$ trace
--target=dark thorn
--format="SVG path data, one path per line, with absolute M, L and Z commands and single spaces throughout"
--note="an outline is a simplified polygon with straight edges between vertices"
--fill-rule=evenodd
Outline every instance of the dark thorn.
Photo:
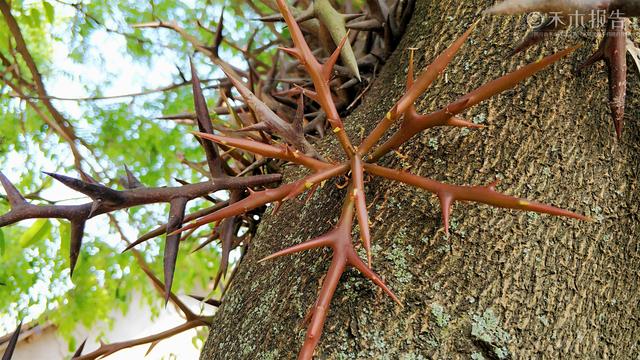
M 578 68 L 579 73 L 585 68 L 603 59 L 608 67 L 609 87 L 609 104 L 612 118 L 617 138 L 621 139 L 624 118 L 627 83 L 626 44 L 627 37 L 625 28 L 617 29 L 617 22 L 621 19 L 608 19 L 606 32 L 597 51 Z
M 72 359 L 76 358 L 81 356 L 84 348 L 86 344 L 87 340 L 88 339 L 85 339 L 76 351 L 72 356 Z
M 226 276 L 232 244 L 235 233 L 235 222 L 238 217 L 232 217 L 223 220 L 220 226 L 220 237 L 222 245 L 222 253 L 218 273 L 215 280 L 214 285 L 214 290 L 219 285 L 219 281 Z
M 127 182 L 126 187 L 128 189 L 142 188 L 144 186 L 135 175 L 131 172 L 127 166 L 128 165 L 124 165 L 127 178 L 126 181 Z
M 11 182 L 6 177 L 1 171 L 0 174 L 0 181 L 5 190 L 7 197 L 12 208 L 19 207 L 19 206 L 27 204 L 26 200 L 24 198 Z
M 173 281 L 180 242 L 180 233 L 166 236 L 166 240 L 164 254 L 164 269 L 165 291 L 165 304 L 168 303 L 171 293 L 171 289 Z M 169 218 L 167 224 L 167 233 L 170 233 L 180 228 L 182 225 L 185 210 L 188 199 L 186 198 L 177 198 L 171 201 L 170 206 Z
M 130 250 L 138 245 L 163 234 L 166 233 L 166 225 L 163 225 L 141 236 L 135 241 L 126 247 L 122 252 L 123 253 Z M 191 221 L 210 214 L 229 205 L 229 201 L 224 201 L 218 203 L 215 205 L 195 212 L 190 214 L 183 219 L 183 222 Z
M 351 14 L 343 14 L 345 21 L 351 21 L 361 17 L 366 16 L 366 14 L 364 13 L 355 13 Z
M 557 18 L 551 17 L 542 24 L 534 29 L 528 34 L 525 37 L 517 47 L 510 53 L 510 57 L 527 49 L 543 41 L 549 35 L 564 29 L 570 21 L 567 16 L 562 16 L 559 21 Z
M 384 29 L 382 24 L 377 20 L 375 19 L 366 19 L 368 20 L 364 20 L 347 24 L 346 28 L 354 30 L 367 31 L 381 31 Z
M 78 171 L 82 180 L 88 183 L 93 184 L 99 184 L 99 182 L 94 178 L 85 172 L 81 169 L 78 169 Z
M 194 103 L 199 130 L 204 133 L 213 134 L 213 126 L 212 126 L 208 108 L 202 92 L 200 81 L 193 63 L 190 58 L 190 62 L 192 81 L 192 88 L 194 99 Z M 219 177 L 223 175 L 222 163 L 217 146 L 213 143 L 209 141 L 204 141 L 200 143 L 203 146 L 209 167 L 209 170 L 213 177 Z
M 85 224 L 84 219 L 79 221 L 71 221 L 70 256 L 70 277 L 72 278 L 73 274 L 81 249 L 82 243 Z
M 388 6 L 386 2 L 382 0 L 367 0 L 366 2 L 372 17 L 376 19 L 381 22 L 386 22 L 389 15 L 389 11 Z
M 205 301 L 205 298 L 201 296 L 193 295 L 188 295 L 191 297 L 197 300 L 205 303 L 215 307 L 218 307 L 223 303 L 219 300 L 213 299 L 209 299 Z
M 218 286 L 220 279 L 226 276 L 228 266 L 229 256 L 232 249 L 233 241 L 236 234 L 236 223 L 238 219 L 237 215 L 223 220 L 220 224 L 219 236 L 222 244 L 222 254 L 218 273 L 214 282 L 214 290 Z M 230 204 L 236 203 L 242 199 L 243 191 L 231 191 L 230 198 Z
M 299 136 L 304 137 L 303 129 L 304 117 L 304 96 L 299 96 L 296 106 L 297 106 L 296 113 L 293 123 L 294 131 L 296 131 L 298 135 Z
M 85 195 L 86 195 L 93 199 L 102 199 L 102 201 L 114 204 L 121 204 L 124 200 L 120 192 L 98 184 L 91 184 L 77 179 L 62 175 L 53 173 L 43 172 L 48 176 L 52 177 L 66 186 Z
M 218 57 L 220 43 L 221 45 L 223 38 L 222 31 L 223 33 L 223 27 L 224 13 L 225 7 L 223 6 L 218 22 L 216 30 L 216 34 L 214 43 L 212 48 L 214 53 L 215 57 Z
M 597 62 L 605 59 L 604 54 L 604 52 L 602 48 L 600 48 L 592 55 L 585 61 L 582 64 L 578 66 L 578 72 L 582 72 L 586 68 L 591 66 Z
M 22 321 L 21 321 L 12 335 L 10 339 L 5 352 L 2 358 L 2 360 L 10 360 L 12 357 L 15 350 L 20 333 L 22 325 Z
M 355 86 L 361 82 L 354 78 L 352 79 L 351 79 L 346 82 L 339 87 L 340 90 L 345 90 L 354 86 Z
M 216 203 L 221 202 L 217 200 L 208 195 L 205 195 L 201 197 L 213 203 Z M 184 180 L 176 178 L 173 179 L 175 180 L 182 185 L 189 185 L 192 184 Z
M 239 132 L 260 131 L 269 132 L 272 130 L 267 123 L 263 122 L 260 122 L 255 124 L 247 126 L 234 131 Z
M 284 18 L 279 14 L 273 14 L 275 15 L 271 15 L 259 18 L 255 18 L 249 19 L 252 21 L 272 22 L 280 22 L 284 21 Z
M 216 231 L 213 232 L 206 240 L 190 253 L 192 254 L 201 250 L 208 245 L 219 238 L 219 233 Z

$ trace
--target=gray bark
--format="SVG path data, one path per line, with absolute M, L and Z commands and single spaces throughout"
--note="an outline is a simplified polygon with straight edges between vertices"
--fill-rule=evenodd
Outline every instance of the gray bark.
M 405 304 L 401 309 L 370 282 L 352 270 L 345 274 L 335 296 L 316 357 L 320 359 L 539 358 L 640 359 L 640 230 L 638 193 L 640 89 L 637 71 L 630 71 L 626 123 L 622 141 L 616 141 L 610 118 L 605 67 L 600 64 L 577 77 L 575 67 L 597 48 L 597 33 L 584 29 L 564 34 L 511 59 L 506 55 L 527 30 L 524 17 L 485 17 L 446 72 L 419 103 L 418 110 L 433 110 L 486 82 L 537 58 L 580 42 L 585 45 L 574 54 L 517 87 L 468 111 L 464 117 L 488 124 L 485 130 L 435 129 L 421 135 L 382 161 L 386 166 L 409 169 L 412 173 L 458 184 L 486 184 L 498 178 L 503 179 L 498 189 L 509 194 L 544 202 L 591 216 L 596 221 L 589 223 L 468 204 L 457 204 L 452 215 L 452 235 L 444 237 L 437 199 L 428 193 L 375 178 L 367 184 L 374 248 L 374 268 Z M 331 257 L 329 251 L 312 251 L 258 265 L 257 260 L 280 249 L 322 234 L 335 225 L 344 193 L 329 182 L 306 206 L 300 201 L 287 202 L 275 216 L 266 216 L 215 320 L 200 359 L 294 359 L 307 331 L 302 320 L 314 300 Z M 407 47 L 417 47 L 418 71 L 466 30 L 493 1 L 418 0 L 414 17 L 400 45 L 357 110 L 345 121 L 354 140 L 380 120 L 403 91 L 407 61 Z M 332 159 L 340 156 L 334 143 L 328 140 L 323 153 Z M 287 180 L 296 179 L 300 174 L 290 173 Z

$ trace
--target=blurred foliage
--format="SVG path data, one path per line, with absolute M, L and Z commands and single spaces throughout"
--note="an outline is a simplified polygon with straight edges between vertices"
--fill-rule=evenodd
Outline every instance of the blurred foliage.
M 134 92 L 183 82 L 188 73 L 188 57 L 194 55 L 189 45 L 173 32 L 165 29 L 134 29 L 129 25 L 159 20 L 175 21 L 204 42 L 210 43 L 220 14 L 224 1 L 75 1 L 71 0 L 35 1 L 12 0 L 12 9 L 51 96 L 70 97 L 66 92 L 90 97 Z M 108 328 L 113 308 L 126 312 L 134 293 L 139 292 L 153 308 L 161 309 L 162 301 L 130 253 L 120 254 L 126 245 L 120 233 L 105 214 L 88 222 L 84 245 L 73 279 L 69 278 L 68 261 L 70 225 L 65 221 L 41 220 L 21 223 L 2 229 L 0 235 L 0 333 L 11 331 L 18 319 L 53 322 L 69 342 L 69 348 L 76 347 L 72 334 L 77 326 Z M 53 101 L 54 106 L 69 120 L 78 136 L 89 145 L 81 149 L 98 180 L 113 187 L 119 187 L 117 180 L 124 175 L 124 163 L 148 186 L 176 185 L 174 177 L 201 182 L 202 176 L 180 163 L 180 157 L 193 161 L 204 161 L 204 155 L 197 143 L 188 133 L 192 128 L 156 118 L 160 116 L 193 111 L 193 102 L 190 86 L 184 86 L 167 92 L 105 101 Z M 0 85 L 0 168 L 34 204 L 46 204 L 61 188 L 40 172 L 48 171 L 77 176 L 68 145 L 50 129 L 25 101 L 15 97 L 13 92 L 3 81 Z M 218 250 L 214 245 L 194 254 L 189 254 L 199 240 L 187 240 L 190 244 L 182 245 L 173 289 L 180 294 L 196 289 L 206 293 L 217 268 Z M 130 240 L 166 221 L 167 207 L 158 205 L 116 213 L 116 220 Z M 239 46 L 245 45 L 252 34 L 252 26 L 248 19 L 257 17 L 246 4 L 234 1 L 226 3 L 225 34 Z M 0 18 L 0 53 L 18 62 L 22 76 L 31 79 L 26 64 L 15 52 L 15 44 L 4 21 Z M 156 274 L 162 274 L 162 238 L 158 238 L 139 248 Z M 222 75 L 203 56 L 195 55 L 194 59 L 202 79 L 213 79 Z M 223 42 L 221 55 L 238 66 L 246 67 L 238 51 Z M 270 31 L 262 29 L 257 34 L 254 47 L 269 43 Z M 213 109 L 217 95 L 214 89 L 205 92 Z M 0 197 L 0 213 L 6 213 L 9 208 L 7 201 Z M 207 205 L 193 202 L 192 209 Z M 265 53 L 261 60 L 267 62 L 271 58 Z

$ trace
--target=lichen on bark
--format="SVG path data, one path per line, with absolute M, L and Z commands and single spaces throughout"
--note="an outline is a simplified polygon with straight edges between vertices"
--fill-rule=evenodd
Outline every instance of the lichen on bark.
M 497 358 L 495 354 L 473 336 L 474 319 L 491 308 L 500 329 L 511 336 L 506 348 L 513 358 L 554 357 L 634 358 L 640 354 L 639 343 L 640 203 L 638 184 L 640 130 L 637 122 L 629 121 L 629 129 L 618 143 L 609 126 L 606 79 L 597 70 L 577 77 L 574 69 L 593 49 L 584 49 L 508 92 L 475 107 L 463 116 L 483 122 L 489 128 L 465 132 L 458 129 L 432 129 L 382 160 L 390 166 L 455 184 L 478 184 L 500 178 L 502 191 L 572 209 L 582 209 L 595 220 L 594 224 L 473 205 L 457 205 L 449 238 L 443 234 L 437 197 L 380 179 L 367 183 L 367 199 L 376 199 L 370 210 L 374 250 L 374 269 L 404 302 L 403 309 L 393 304 L 380 290 L 354 271 L 346 272 L 334 298 L 316 358 L 345 359 Z M 306 333 L 303 318 L 312 304 L 331 256 L 329 251 L 312 251 L 258 265 L 257 260 L 278 250 L 322 234 L 337 222 L 343 191 L 328 183 L 306 205 L 299 201 L 286 202 L 276 216 L 266 216 L 216 318 L 201 359 L 294 359 Z M 419 0 L 407 33 L 357 110 L 345 122 L 350 135 L 371 129 L 403 92 L 408 48 L 416 46 L 416 70 L 421 69 L 478 18 L 493 1 Z M 507 58 L 514 36 L 527 32 L 524 18 L 487 18 L 482 19 L 469 43 L 419 103 L 418 110 L 436 108 L 492 78 L 570 45 L 565 37 L 512 58 Z M 629 78 L 628 117 L 634 120 L 640 115 L 638 78 Z M 431 311 L 434 303 L 440 304 L 450 317 L 446 327 L 439 327 Z M 328 157 L 339 157 L 338 144 L 327 139 L 320 147 Z

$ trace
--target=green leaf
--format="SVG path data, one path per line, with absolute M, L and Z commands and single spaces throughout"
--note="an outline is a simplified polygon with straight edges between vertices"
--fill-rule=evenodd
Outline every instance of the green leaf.
M 4 233 L 1 228 L 0 231 L 0 256 L 3 256 L 5 251 L 5 240 Z
M 55 10 L 53 6 L 48 2 L 46 1 L 44 1 L 42 2 L 46 17 L 50 24 L 54 22 L 55 13 Z
M 70 247 L 71 225 L 68 221 L 60 221 L 59 232 L 60 230 L 60 249 L 59 256 L 63 259 L 65 267 L 69 266 Z
M 51 222 L 47 219 L 37 219 L 34 223 L 28 230 L 23 233 L 19 240 L 20 246 L 24 248 L 28 247 L 44 239 L 50 233 L 51 227 Z
M 31 8 L 29 12 L 28 21 L 33 27 L 37 27 L 40 21 L 40 12 L 39 10 L 35 8 Z

